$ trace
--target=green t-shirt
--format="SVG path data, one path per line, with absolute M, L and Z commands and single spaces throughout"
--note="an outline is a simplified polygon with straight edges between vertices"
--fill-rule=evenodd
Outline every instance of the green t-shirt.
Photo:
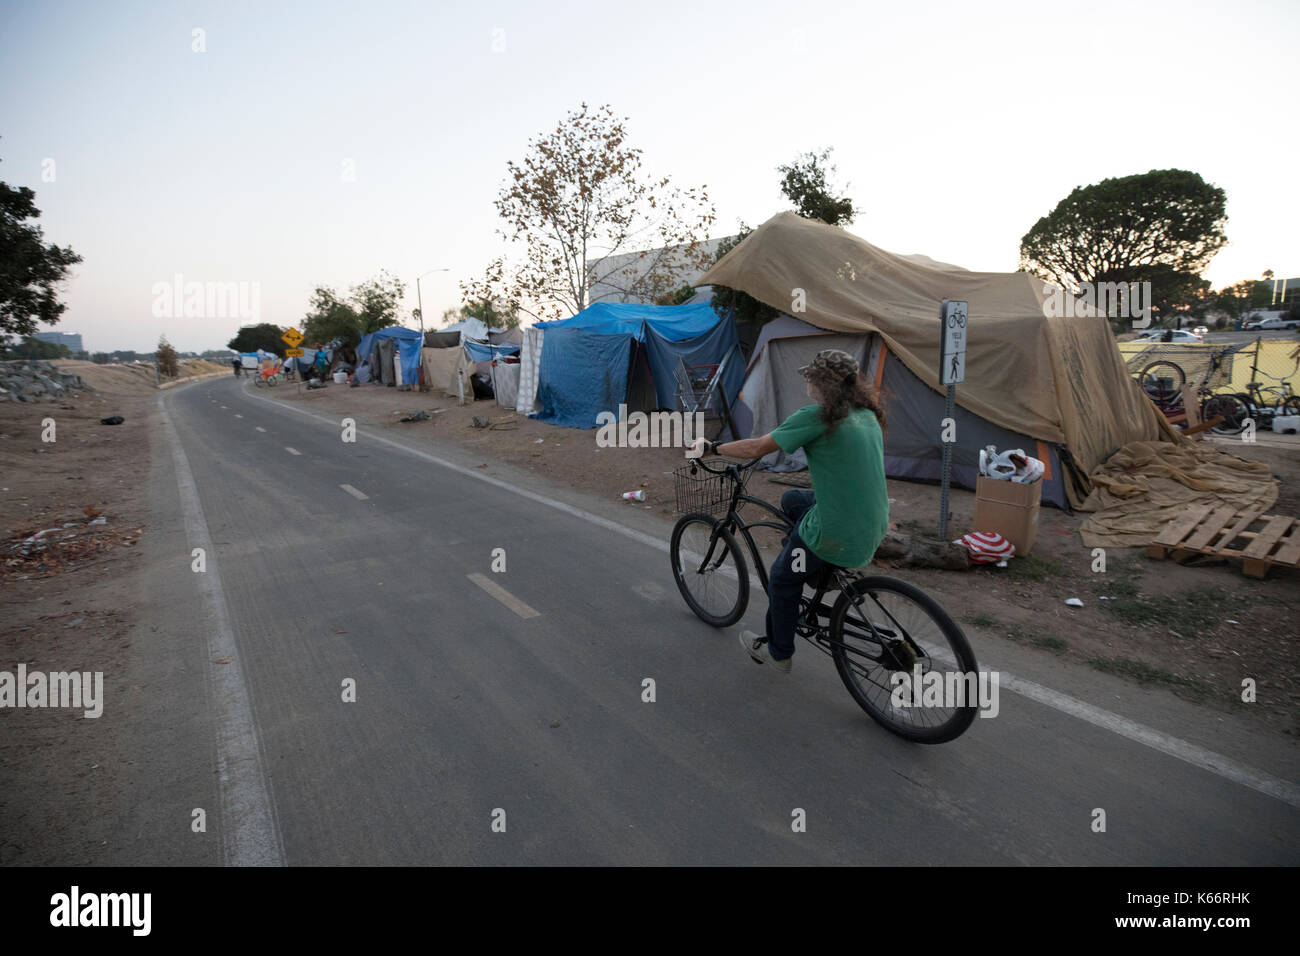
M 771 433 L 776 443 L 787 455 L 802 447 L 807 457 L 816 503 L 803 518 L 797 530 L 801 538 L 821 560 L 844 567 L 857 567 L 868 563 L 888 529 L 889 507 L 883 460 L 883 436 L 874 412 L 856 408 L 827 436 L 820 404 L 810 404 L 799 409 Z

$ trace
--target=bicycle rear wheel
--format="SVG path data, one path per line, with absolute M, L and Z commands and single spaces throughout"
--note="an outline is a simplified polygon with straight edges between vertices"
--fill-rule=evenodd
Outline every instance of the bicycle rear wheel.
M 720 521 L 705 513 L 698 512 L 684 515 L 674 527 L 670 544 L 670 554 L 674 578 L 685 601 L 701 620 L 715 627 L 727 627 L 737 622 L 743 615 L 747 606 L 750 585 L 746 562 L 734 537 L 723 528 Z
M 1241 400 L 1239 396 L 1231 394 L 1215 394 L 1207 398 L 1202 408 L 1202 421 L 1208 421 L 1222 414 L 1224 421 L 1211 427 L 1211 431 L 1217 434 L 1230 435 L 1238 434 L 1244 430 L 1246 420 L 1249 416 L 1249 409 Z
M 1179 365 L 1167 360 L 1160 360 L 1149 364 L 1140 372 L 1139 381 L 1153 402 L 1164 410 L 1176 404 L 1179 397 L 1179 391 L 1186 381 L 1185 372 Z
M 841 594 L 832 611 L 829 628 L 832 654 L 838 672 L 851 695 L 873 720 L 893 733 L 913 742 L 935 744 L 953 740 L 969 728 L 979 709 L 980 676 L 973 652 L 959 626 L 936 601 L 914 586 L 890 577 L 860 578 Z

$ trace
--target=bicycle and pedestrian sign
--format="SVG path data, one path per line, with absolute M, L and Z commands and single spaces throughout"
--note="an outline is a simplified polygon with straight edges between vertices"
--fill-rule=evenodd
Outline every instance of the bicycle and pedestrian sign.
M 966 353 L 966 338 L 968 311 L 968 305 L 966 301 L 943 300 L 941 308 L 942 328 L 940 362 L 940 384 L 946 386 L 963 382 Z

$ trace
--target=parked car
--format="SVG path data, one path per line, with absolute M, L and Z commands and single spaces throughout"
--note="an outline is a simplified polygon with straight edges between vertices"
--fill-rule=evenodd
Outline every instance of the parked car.
M 1191 330 L 1193 334 L 1200 337 L 1203 341 L 1205 336 L 1208 335 L 1209 331 L 1208 327 L 1202 326 L 1197 326 Z
M 1300 323 L 1295 320 L 1281 317 L 1273 317 L 1259 322 L 1256 327 L 1260 330 L 1294 330 L 1300 327 Z
M 1138 337 L 1137 341 L 1150 342 L 1161 342 L 1166 334 L 1171 334 L 1170 342 L 1179 343 L 1199 343 L 1203 341 L 1202 335 L 1184 330 L 1157 329 L 1144 330 Z

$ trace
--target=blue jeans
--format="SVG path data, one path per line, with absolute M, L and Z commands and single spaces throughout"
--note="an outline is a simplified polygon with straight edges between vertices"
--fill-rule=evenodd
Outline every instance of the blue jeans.
M 789 490 L 784 493 L 781 500 L 781 509 L 795 524 L 782 551 L 771 567 L 769 578 L 769 607 L 766 618 L 766 630 L 772 657 L 777 660 L 789 659 L 795 651 L 795 628 L 799 612 L 799 600 L 806 582 L 816 577 L 825 565 L 800 538 L 797 529 L 800 520 L 815 504 L 815 493 L 810 490 Z M 802 549 L 801 571 L 795 571 L 795 549 Z

